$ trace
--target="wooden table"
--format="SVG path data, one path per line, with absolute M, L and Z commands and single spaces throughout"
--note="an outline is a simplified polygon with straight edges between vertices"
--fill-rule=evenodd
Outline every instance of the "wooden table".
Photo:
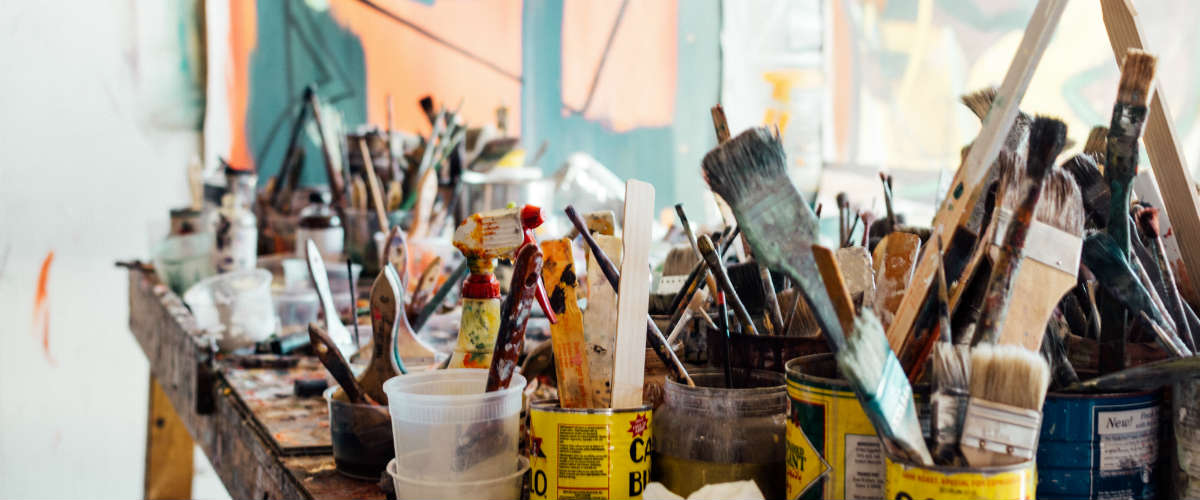
M 196 328 L 195 320 L 178 296 L 168 290 L 151 271 L 129 270 L 130 329 L 150 361 L 151 378 L 146 461 L 146 498 L 186 498 L 191 496 L 191 461 L 193 440 L 204 451 L 232 498 L 253 499 L 288 498 L 384 498 L 384 493 L 375 482 L 353 480 L 337 473 L 327 443 L 328 430 L 323 400 L 287 401 L 291 387 L 279 370 L 237 368 L 218 360 L 210 340 Z M 292 429 L 303 435 L 288 437 L 286 432 L 270 432 L 288 424 L 264 406 L 286 404 L 312 414 L 299 416 L 308 428 Z M 246 380 L 264 378 L 281 387 L 266 387 L 271 394 L 269 401 L 246 388 Z M 304 446 L 302 442 L 318 440 L 323 431 L 326 445 Z

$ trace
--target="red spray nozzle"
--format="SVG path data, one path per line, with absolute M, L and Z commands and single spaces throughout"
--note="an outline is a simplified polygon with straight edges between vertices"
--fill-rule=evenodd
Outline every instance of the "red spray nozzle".
M 528 204 L 521 208 L 520 215 L 524 232 L 524 240 L 523 244 L 536 244 L 536 239 L 534 234 L 534 230 L 545 222 L 545 214 L 543 209 L 537 206 Z M 536 288 L 535 297 L 539 305 L 551 323 L 556 323 L 557 319 L 550 306 L 549 299 L 543 280 L 539 277 Z

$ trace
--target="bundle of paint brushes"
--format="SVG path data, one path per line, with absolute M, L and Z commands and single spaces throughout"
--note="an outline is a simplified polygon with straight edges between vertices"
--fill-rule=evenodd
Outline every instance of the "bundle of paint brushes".
M 1076 390 L 1146 389 L 1197 375 L 1194 359 L 1196 318 L 1177 279 L 1179 259 L 1168 256 L 1157 220 L 1164 210 L 1149 192 L 1133 203 L 1134 181 L 1138 175 L 1138 142 L 1154 75 L 1154 56 L 1132 49 L 1125 59 L 1109 132 L 1093 131 L 1082 154 L 1060 161 L 1067 130 L 1060 120 L 1016 112 L 1010 126 L 993 127 L 972 144 L 998 144 L 997 158 L 986 167 L 973 196 L 963 196 L 962 173 L 930 232 L 902 224 L 892 209 L 892 178 L 882 176 L 888 215 L 881 223 L 865 212 L 855 215 L 846 196 L 838 195 L 839 251 L 816 246 L 816 216 L 788 180 L 778 136 L 763 128 L 749 130 L 707 154 L 702 166 L 709 185 L 729 206 L 755 260 L 796 284 L 811 316 L 891 453 L 915 462 L 978 466 L 1011 464 L 1031 460 L 1036 452 L 1043 400 L 1049 387 Z M 930 385 L 931 435 L 923 439 L 913 409 L 912 384 Z M 738 302 L 738 287 L 723 287 L 723 268 L 709 264 L 718 289 L 733 306 L 745 334 L 757 333 L 750 315 Z M 981 118 L 996 115 L 997 90 L 988 89 L 963 98 Z M 853 247 L 858 221 L 863 222 L 863 247 Z M 706 258 L 713 245 L 702 237 L 698 249 Z M 1129 366 L 1164 358 L 1173 359 L 1122 371 Z M 1081 382 L 1080 373 L 1101 377 Z

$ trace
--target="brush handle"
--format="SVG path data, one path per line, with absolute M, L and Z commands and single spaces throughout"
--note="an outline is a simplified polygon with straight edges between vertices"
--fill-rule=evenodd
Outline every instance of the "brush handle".
M 373 202 L 373 206 L 379 225 L 380 231 L 387 231 L 390 226 L 384 204 L 383 194 L 380 183 L 374 168 L 374 162 L 365 138 L 359 138 L 360 155 L 363 163 L 363 168 L 367 178 L 369 191 Z
M 698 240 L 699 249 L 702 255 L 718 285 L 726 295 L 726 301 L 731 305 L 739 319 L 742 323 L 746 333 L 752 335 L 759 335 L 753 321 L 733 286 L 710 238 L 706 235 L 702 235 Z
M 307 117 L 312 97 L 315 95 L 315 84 L 310 84 L 305 88 L 300 107 L 299 114 L 293 124 L 286 147 L 284 160 L 279 171 L 275 177 L 275 187 L 269 199 L 269 204 L 277 209 L 281 208 L 281 195 L 283 185 L 291 176 L 292 157 L 294 149 Z
M 730 140 L 731 136 L 726 117 L 723 107 L 719 103 L 711 108 L 710 110 L 718 144 L 724 143 Z
M 707 264 L 700 255 L 700 259 L 689 274 L 684 285 L 674 297 L 668 310 L 674 311 L 670 320 L 668 330 L 672 330 L 681 317 L 685 308 L 700 287 L 702 282 L 710 277 L 707 271 Z M 739 228 L 735 226 L 732 231 L 721 238 L 721 253 L 722 259 L 726 255 L 740 232 Z M 710 292 L 715 293 L 716 289 L 710 289 Z M 697 246 L 696 251 L 699 251 Z
M 320 105 L 315 92 L 307 94 L 310 108 L 320 136 L 322 140 L 321 147 L 332 198 L 332 205 L 343 207 L 345 202 L 344 198 L 345 182 L 330 149 L 323 121 Z
M 690 386 L 695 386 L 694 382 L 683 365 L 667 343 L 665 337 L 651 318 L 647 315 L 647 332 L 649 343 L 656 354 L 677 380 L 686 382 Z M 566 215 L 579 232 L 591 251 L 593 257 L 603 272 L 613 290 L 619 291 L 620 275 L 611 261 L 600 247 L 587 229 L 586 225 L 573 206 L 568 205 L 565 210 Z
M 318 323 L 309 323 L 308 329 L 313 350 L 318 358 L 342 388 L 350 402 L 356 404 L 379 404 L 367 396 L 355 378 L 350 366 L 326 331 Z
M 406 237 L 403 230 L 398 226 L 394 226 L 389 230 L 384 250 L 381 255 L 380 264 L 381 269 L 390 263 L 394 266 L 400 279 L 400 286 L 407 290 L 408 282 L 408 251 Z
M 370 316 L 372 328 L 372 353 L 367 367 L 364 371 L 360 382 L 363 389 L 373 398 L 380 401 L 387 400 L 382 388 L 383 382 L 397 375 L 407 373 L 403 365 L 395 365 L 389 358 L 393 350 L 392 345 L 398 318 L 404 314 L 403 296 L 398 289 L 398 278 L 392 266 L 387 266 L 378 275 L 370 291 Z
M 541 250 L 535 245 L 524 245 L 516 256 L 509 295 L 505 298 L 501 310 L 501 320 L 486 384 L 485 392 L 491 392 L 507 388 L 517 367 L 520 354 L 523 347 L 526 326 L 531 310 L 543 261 Z

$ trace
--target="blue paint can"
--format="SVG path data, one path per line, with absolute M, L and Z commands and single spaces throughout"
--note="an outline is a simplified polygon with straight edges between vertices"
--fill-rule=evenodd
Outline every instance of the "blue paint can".
M 1135 393 L 1096 394 L 1049 393 L 1043 411 L 1043 420 L 1037 457 L 1038 475 L 1037 499 L 1151 499 L 1156 497 L 1157 476 L 1159 468 L 1161 392 L 1155 390 Z

